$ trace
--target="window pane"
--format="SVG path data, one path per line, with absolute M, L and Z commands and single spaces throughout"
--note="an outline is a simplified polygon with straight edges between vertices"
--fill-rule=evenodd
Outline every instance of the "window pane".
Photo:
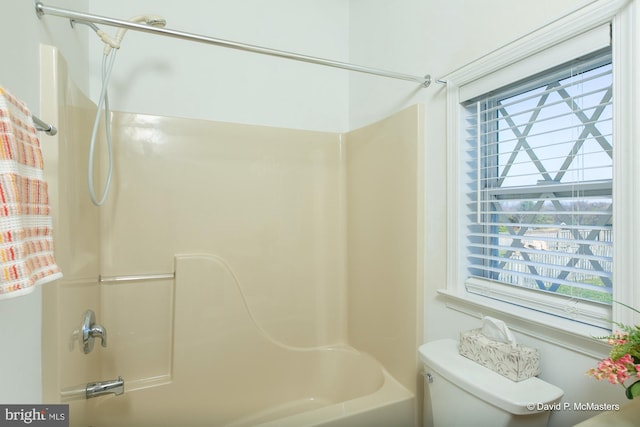
M 469 106 L 469 163 L 476 166 L 475 181 L 470 182 L 469 198 L 472 216 L 468 242 L 470 274 L 503 283 L 600 302 L 610 303 L 612 290 L 612 211 L 613 207 L 612 190 L 612 82 L 610 57 L 590 61 L 557 70 L 535 88 L 525 86 L 520 92 L 512 87 L 499 94 L 481 100 Z

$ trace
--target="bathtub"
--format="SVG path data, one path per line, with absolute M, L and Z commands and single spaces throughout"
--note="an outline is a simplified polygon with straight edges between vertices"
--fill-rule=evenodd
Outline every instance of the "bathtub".
M 125 393 L 120 396 L 105 396 L 86 401 L 89 424 L 93 427 L 147 427 L 156 426 L 293 427 L 317 426 L 336 427 L 405 427 L 415 426 L 415 396 L 396 380 L 372 357 L 346 345 L 309 348 L 290 347 L 271 338 L 252 317 L 234 273 L 223 259 L 210 255 L 185 255 L 176 258 L 175 293 L 172 356 L 171 369 L 165 378 L 128 381 L 125 374 Z
M 319 349 L 306 354 L 292 354 L 288 361 L 296 368 L 290 372 L 279 372 L 282 381 L 274 380 L 267 382 L 254 372 L 247 372 L 246 376 L 237 378 L 238 385 L 228 390 L 227 396 L 220 400 L 215 400 L 218 393 L 212 390 L 216 386 L 214 378 L 210 378 L 209 390 L 204 380 L 198 384 L 180 385 L 177 379 L 169 384 L 130 391 L 121 396 L 96 398 L 89 402 L 94 406 L 87 411 L 92 415 L 91 426 L 96 427 L 102 426 L 143 427 L 160 426 L 173 427 L 177 426 L 274 427 L 296 427 L 315 426 L 338 427 L 389 427 L 414 426 L 415 397 L 389 375 L 372 359 L 351 349 Z M 307 375 L 293 374 L 305 370 Z

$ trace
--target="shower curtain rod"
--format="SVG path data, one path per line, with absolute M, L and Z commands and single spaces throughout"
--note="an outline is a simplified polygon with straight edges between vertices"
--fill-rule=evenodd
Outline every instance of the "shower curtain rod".
M 160 28 L 142 24 L 60 8 L 45 5 L 40 2 L 35 2 L 36 15 L 40 18 L 45 15 L 50 15 L 67 18 L 72 21 L 77 21 L 100 24 L 155 34 L 198 42 L 239 50 L 321 65 L 391 78 L 420 83 L 425 88 L 431 84 L 431 76 L 427 75 L 423 77 L 378 69 L 337 61 L 310 56 L 237 42 L 165 28 Z

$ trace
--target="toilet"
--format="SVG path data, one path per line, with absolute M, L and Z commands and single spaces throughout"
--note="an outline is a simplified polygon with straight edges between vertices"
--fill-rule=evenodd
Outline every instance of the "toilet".
M 424 365 L 425 387 L 424 425 L 436 427 L 464 427 L 468 426 L 487 427 L 546 427 L 551 409 L 560 409 L 560 400 L 564 393 L 561 389 L 534 376 L 517 383 L 459 354 L 457 341 L 450 338 L 426 343 L 419 347 L 419 355 Z

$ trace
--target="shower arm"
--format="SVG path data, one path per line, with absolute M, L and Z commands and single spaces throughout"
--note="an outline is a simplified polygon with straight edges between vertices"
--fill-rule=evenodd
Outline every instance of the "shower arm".
M 415 82 L 426 88 L 431 84 L 431 75 L 417 76 L 363 66 L 327 59 L 300 54 L 232 41 L 170 29 L 154 27 L 146 24 L 142 24 L 60 8 L 45 5 L 40 2 L 35 2 L 36 15 L 41 18 L 45 15 L 51 15 L 70 19 L 72 21 L 100 24 L 137 31 L 155 34 L 228 48 L 277 57 L 326 66 L 379 76 Z

